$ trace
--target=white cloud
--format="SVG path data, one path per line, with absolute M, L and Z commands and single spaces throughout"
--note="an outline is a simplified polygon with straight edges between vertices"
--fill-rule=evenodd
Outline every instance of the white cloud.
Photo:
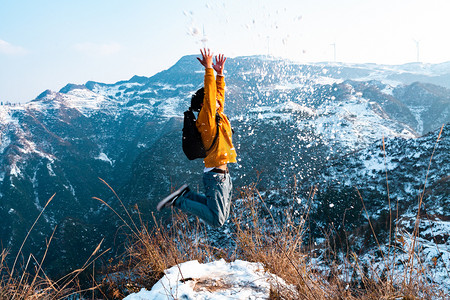
M 74 45 L 74 48 L 78 51 L 85 54 L 93 56 L 106 56 L 115 54 L 121 51 L 122 47 L 119 43 L 111 42 L 113 43 L 98 43 L 84 42 L 82 43 L 78 43 Z
M 0 39 L 0 53 L 10 55 L 20 55 L 25 54 L 28 52 L 25 48 L 18 46 L 13 45 L 5 41 Z

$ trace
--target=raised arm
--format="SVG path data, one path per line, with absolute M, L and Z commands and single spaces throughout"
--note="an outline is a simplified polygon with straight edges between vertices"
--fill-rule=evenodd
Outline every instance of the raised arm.
M 209 49 L 200 49 L 202 58 L 197 58 L 200 63 L 205 67 L 204 90 L 205 94 L 202 108 L 199 114 L 199 119 L 202 119 L 204 123 L 210 123 L 212 127 L 215 123 L 216 103 L 216 94 L 217 90 L 216 86 L 215 81 L 214 71 L 212 67 L 213 63 L 213 55 Z
M 216 83 L 216 92 L 217 90 L 216 99 L 219 103 L 219 107 L 218 109 L 219 111 L 223 111 L 225 102 L 225 89 L 224 70 L 224 66 L 227 59 L 223 54 L 219 54 L 218 56 L 215 56 L 215 63 L 213 63 L 213 67 L 216 72 L 217 72 Z
M 227 59 L 223 54 L 219 54 L 218 56 L 215 56 L 215 61 L 216 61 L 212 66 L 219 76 L 223 76 L 224 66 L 225 63 Z
M 202 57 L 201 59 L 197 57 L 198 61 L 206 68 L 212 68 L 213 66 L 213 55 L 210 50 L 211 49 L 200 49 L 200 50 Z

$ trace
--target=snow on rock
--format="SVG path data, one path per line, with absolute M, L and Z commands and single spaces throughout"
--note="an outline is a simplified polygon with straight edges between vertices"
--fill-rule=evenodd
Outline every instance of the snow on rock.
M 347 148 L 354 150 L 367 145 L 374 141 L 382 139 L 384 136 L 391 137 L 399 137 L 408 139 L 416 137 L 412 130 L 406 130 L 404 126 L 396 121 L 376 113 L 371 107 L 372 103 L 365 98 L 352 97 L 342 104 L 321 106 L 317 112 L 318 116 L 315 121 L 317 128 L 317 132 L 322 134 L 329 142 L 338 141 Z
M 114 106 L 114 101 L 111 100 L 107 101 L 104 96 L 98 94 L 86 89 L 74 89 L 65 94 L 59 94 L 58 100 L 67 107 L 78 110 L 81 113 L 87 117 L 91 116 L 93 114 L 97 111 L 101 109 L 108 111 L 107 107 Z
M 251 112 L 244 117 L 249 118 L 256 117 L 257 119 L 264 120 L 268 121 L 273 119 L 277 119 L 285 121 L 291 119 L 293 114 L 302 114 L 305 118 L 312 117 L 316 115 L 315 109 L 307 107 L 303 105 L 298 104 L 291 101 L 287 101 L 287 102 L 279 104 L 275 106 L 259 106 L 254 108 L 249 111 Z M 241 115 L 237 118 L 241 121 L 243 120 L 244 116 Z
M 22 174 L 21 171 L 16 164 L 12 164 L 10 167 L 10 175 L 13 176 L 18 177 Z
M 164 100 L 164 104 L 162 108 L 161 107 L 161 112 L 160 114 L 168 118 L 173 117 L 179 117 L 180 115 L 178 108 L 185 100 L 178 97 L 172 97 Z
M 329 77 L 321 76 L 318 77 L 314 79 L 314 81 L 315 84 L 326 85 L 331 85 L 341 83 L 344 81 L 341 79 L 337 79 Z
M 104 161 L 108 163 L 112 166 L 113 165 L 113 161 L 111 161 L 111 159 L 103 152 L 101 152 L 96 158 L 96 159 Z
M 3 106 L 4 105 L 0 106 L 0 125 L 4 126 L 10 123 L 17 125 L 19 124 L 19 121 L 15 118 L 12 117 L 13 113 L 16 108 L 17 107 Z
M 287 102 L 280 104 L 274 107 L 273 110 L 278 111 L 284 111 L 301 112 L 305 113 L 309 115 L 316 115 L 316 111 L 314 109 L 307 107 L 303 105 L 298 104 L 291 101 L 287 101 Z
M 94 85 L 92 89 L 93 92 L 103 96 L 108 97 L 109 96 L 114 97 L 119 93 L 127 89 L 138 88 L 142 86 L 142 84 L 135 82 L 124 82 L 126 83 L 112 85 L 102 86 L 104 85 L 94 84 Z
M 214 262 L 202 264 L 195 260 L 186 262 L 165 271 L 166 275 L 161 280 L 156 283 L 150 291 L 143 289 L 140 292 L 132 294 L 123 299 L 130 300 L 191 299 L 268 299 L 271 286 L 287 286 L 285 282 L 277 276 L 264 271 L 262 264 L 238 260 L 228 263 L 222 259 Z

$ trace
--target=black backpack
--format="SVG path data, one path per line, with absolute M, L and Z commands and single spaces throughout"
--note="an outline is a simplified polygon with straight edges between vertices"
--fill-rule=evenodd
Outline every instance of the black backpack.
M 196 125 L 196 119 L 193 111 L 190 106 L 189 110 L 184 112 L 184 121 L 182 137 L 182 145 L 183 151 L 189 160 L 193 160 L 199 158 L 206 158 L 206 152 L 212 148 L 216 142 L 219 134 L 219 129 L 218 127 L 220 123 L 220 117 L 218 113 L 216 113 L 216 119 L 217 131 L 211 146 L 206 150 L 202 141 L 201 135 L 198 131 Z

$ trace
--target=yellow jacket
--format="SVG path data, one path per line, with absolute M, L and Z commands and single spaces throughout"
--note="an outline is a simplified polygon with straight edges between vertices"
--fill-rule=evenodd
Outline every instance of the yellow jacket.
M 216 142 L 212 148 L 207 153 L 207 155 L 204 161 L 206 168 L 215 167 L 229 163 L 236 163 L 236 152 L 232 142 L 232 132 L 230 122 L 224 113 L 225 93 L 225 81 L 223 76 L 218 76 L 215 80 L 213 68 L 205 68 L 204 89 L 205 94 L 201 111 L 199 113 L 196 123 L 197 128 L 201 134 L 204 145 L 207 150 L 210 147 L 216 134 L 216 130 L 219 129 L 219 134 Z M 221 118 L 220 125 L 216 127 L 216 111 L 218 112 Z M 219 107 L 217 107 L 216 99 L 219 104 Z

